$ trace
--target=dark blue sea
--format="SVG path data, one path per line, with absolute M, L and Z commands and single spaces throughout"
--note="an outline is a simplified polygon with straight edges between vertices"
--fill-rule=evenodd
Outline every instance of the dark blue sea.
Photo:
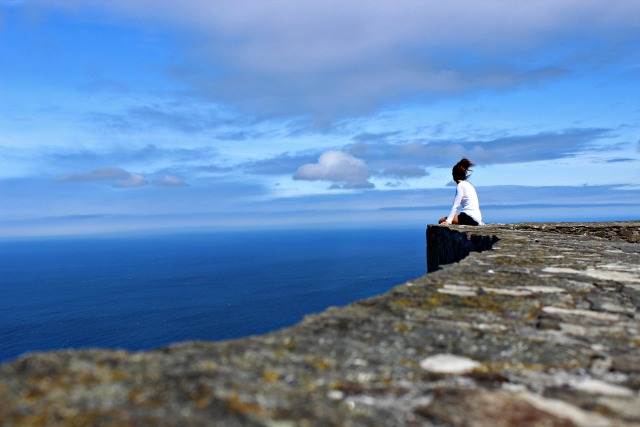
M 11 241 L 0 242 L 0 362 L 11 360 L 26 352 L 74 348 L 115 348 L 135 351 L 154 348 L 186 340 L 224 340 L 269 332 L 295 324 L 305 315 L 382 293 L 399 284 L 425 274 L 425 229 L 408 230 L 262 231 L 127 237 L 96 237 Z

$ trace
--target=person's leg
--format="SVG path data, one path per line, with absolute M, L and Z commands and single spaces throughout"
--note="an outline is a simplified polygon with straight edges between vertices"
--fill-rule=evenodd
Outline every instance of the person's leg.
M 470 225 L 475 226 L 480 225 L 473 218 L 466 214 L 467 213 L 461 212 L 463 213 L 459 214 L 458 223 L 461 225 Z

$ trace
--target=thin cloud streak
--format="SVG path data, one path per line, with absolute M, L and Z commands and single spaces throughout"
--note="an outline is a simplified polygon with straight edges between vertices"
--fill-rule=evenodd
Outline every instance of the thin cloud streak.
M 544 132 L 531 135 L 517 135 L 487 140 L 437 140 L 425 142 L 379 143 L 358 143 L 346 148 L 349 152 L 362 158 L 373 165 L 387 167 L 399 164 L 423 165 L 433 167 L 448 167 L 456 157 L 467 156 L 484 165 L 519 163 L 566 158 L 572 157 L 586 150 L 611 132 L 605 129 L 571 129 L 560 132 Z
M 213 109 L 204 108 L 200 105 L 186 103 L 179 108 L 175 105 L 161 104 L 150 105 L 146 104 L 128 106 L 121 111 L 113 112 L 94 112 L 86 115 L 85 121 L 94 125 L 100 125 L 107 129 L 122 132 L 142 131 L 163 129 L 172 130 L 186 134 L 213 133 L 223 130 L 227 127 L 236 125 L 233 119 Z
M 70 174 L 57 177 L 56 181 L 62 183 L 82 183 L 100 181 L 116 181 L 112 185 L 117 188 L 135 188 L 147 185 L 150 182 L 141 173 L 129 172 L 119 167 L 105 167 L 90 171 Z M 183 179 L 173 175 L 165 175 L 160 179 L 154 180 L 153 184 L 163 187 L 178 187 L 187 185 Z
M 76 173 L 58 177 L 56 181 L 63 182 L 85 182 L 107 180 L 125 179 L 129 178 L 131 174 L 122 168 L 116 167 L 106 167 L 86 172 Z
M 111 185 L 120 188 L 131 188 L 140 187 L 146 185 L 147 181 L 141 174 L 129 172 L 119 167 L 106 167 L 87 172 L 75 173 L 61 176 L 56 179 L 58 182 L 67 183 L 77 183 L 99 181 L 117 181 Z

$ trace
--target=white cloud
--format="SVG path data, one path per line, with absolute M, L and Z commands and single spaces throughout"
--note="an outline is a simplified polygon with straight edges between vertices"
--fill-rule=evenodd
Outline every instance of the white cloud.
M 154 182 L 155 185 L 162 186 L 174 187 L 178 186 L 182 186 L 186 185 L 185 181 L 182 179 L 178 177 L 171 175 L 165 175 L 162 179 L 155 181 Z
M 632 41 L 638 37 L 637 17 L 640 13 L 640 1 L 624 0 L 613 3 L 602 0 L 582 0 L 515 2 L 508 0 L 461 0 L 447 1 L 399 0 L 392 2 L 325 0 L 285 0 L 274 2 L 255 0 L 232 2 L 209 0 L 160 1 L 156 0 L 48 0 L 48 4 L 78 7 L 89 4 L 142 20 L 160 22 L 178 31 L 185 31 L 192 36 L 191 52 L 200 58 L 189 65 L 178 64 L 174 76 L 189 84 L 195 92 L 249 111 L 267 115 L 308 114 L 331 117 L 373 110 L 388 102 L 399 101 L 408 96 L 449 94 L 482 88 L 500 89 L 528 82 L 539 82 L 582 70 L 587 57 L 590 67 L 615 62 L 615 57 L 597 64 L 604 51 L 619 58 L 634 54 Z M 208 63 L 208 68 L 193 65 Z
M 331 181 L 336 182 L 329 188 L 371 188 L 374 186 L 368 180 L 370 173 L 366 164 L 363 160 L 341 151 L 328 151 L 320 156 L 317 163 L 312 163 L 306 164 L 300 167 L 292 177 L 296 180 L 306 180 L 313 181 L 318 180 Z
M 126 188 L 131 188 L 143 186 L 147 184 L 147 182 L 143 176 L 137 173 L 131 173 L 127 178 L 114 184 L 115 187 Z

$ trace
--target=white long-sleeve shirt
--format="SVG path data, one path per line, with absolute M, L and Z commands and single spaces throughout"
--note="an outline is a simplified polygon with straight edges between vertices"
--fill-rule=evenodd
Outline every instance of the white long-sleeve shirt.
M 459 181 L 457 185 L 455 199 L 450 213 L 446 220 L 451 223 L 459 207 L 461 207 L 461 212 L 465 213 L 475 220 L 478 224 L 482 224 L 482 215 L 480 210 L 478 197 L 475 189 L 472 184 L 466 181 Z

